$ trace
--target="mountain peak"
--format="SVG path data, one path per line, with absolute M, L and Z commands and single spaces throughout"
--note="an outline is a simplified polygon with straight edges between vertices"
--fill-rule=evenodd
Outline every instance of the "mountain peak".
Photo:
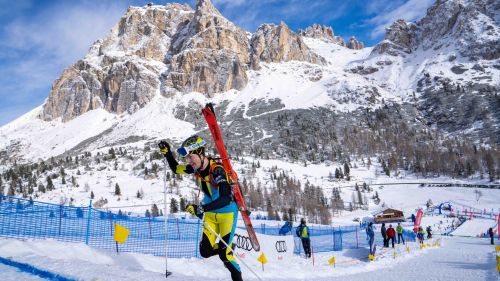
M 221 16 L 223 15 L 215 8 L 215 7 L 210 0 L 198 0 L 197 4 L 196 5 L 196 13 L 203 14 L 215 14 Z

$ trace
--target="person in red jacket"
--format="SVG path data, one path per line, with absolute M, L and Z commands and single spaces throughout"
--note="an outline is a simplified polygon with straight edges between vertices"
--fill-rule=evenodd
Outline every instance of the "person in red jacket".
M 394 248 L 395 238 L 396 232 L 394 228 L 393 229 L 392 225 L 389 225 L 389 228 L 387 230 L 388 243 L 387 241 L 388 244 L 389 240 L 392 241 L 392 248 Z

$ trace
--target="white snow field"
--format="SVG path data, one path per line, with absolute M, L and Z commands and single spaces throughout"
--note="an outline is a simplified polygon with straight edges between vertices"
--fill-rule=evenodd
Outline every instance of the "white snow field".
M 378 248 L 376 261 L 371 262 L 366 259 L 367 249 L 352 249 L 339 252 L 324 253 L 315 255 L 313 266 L 312 259 L 307 260 L 297 256 L 283 263 L 266 264 L 264 271 L 255 262 L 250 265 L 262 280 L 382 280 L 386 281 L 419 280 L 498 280 L 499 276 L 495 269 L 496 265 L 494 247 L 485 239 L 457 237 L 440 237 L 427 243 L 440 242 L 440 246 L 420 249 L 416 243 L 409 243 L 410 252 L 402 244 L 396 247 L 396 258 L 392 249 Z M 2 257 L 7 257 L 19 262 L 28 263 L 41 269 L 53 272 L 69 278 L 93 281 L 164 280 L 165 258 L 133 253 L 122 253 L 118 254 L 97 249 L 78 244 L 46 240 L 30 240 L 0 239 L 0 253 Z M 177 281 L 184 280 L 229 280 L 229 274 L 217 257 L 206 259 L 168 259 L 168 265 L 173 274 L 167 280 Z M 1 266 L 1 280 L 44 280 L 5 266 Z M 242 265 L 243 276 L 245 280 L 259 280 Z M 337 262 L 335 268 L 327 262 L 333 255 Z

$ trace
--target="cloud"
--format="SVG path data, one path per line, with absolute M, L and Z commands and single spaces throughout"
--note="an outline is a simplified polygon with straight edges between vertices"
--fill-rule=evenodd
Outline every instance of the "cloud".
M 391 25 L 395 21 L 399 19 L 403 19 L 407 21 L 414 21 L 421 18 L 425 15 L 426 11 L 434 2 L 434 0 L 409 0 L 401 5 L 387 12 L 378 14 L 378 15 L 365 21 L 366 24 L 374 26 L 373 30 L 370 34 L 370 37 L 373 39 L 378 37 L 384 34 L 385 28 Z
M 33 14 L 29 12 L 21 13 L 8 23 L 4 23 L 0 35 L 0 85 L 0 107 L 2 111 L 2 118 L 0 118 L 0 125 L 13 119 L 10 114 L 18 115 L 42 103 L 49 93 L 53 81 L 68 67 L 79 59 L 83 58 L 94 41 L 105 36 L 113 26 L 126 11 L 126 3 L 119 3 L 112 1 L 100 1 L 68 2 L 64 1 L 55 3 L 49 6 L 44 6 Z M 9 7 L 10 10 L 18 7 Z

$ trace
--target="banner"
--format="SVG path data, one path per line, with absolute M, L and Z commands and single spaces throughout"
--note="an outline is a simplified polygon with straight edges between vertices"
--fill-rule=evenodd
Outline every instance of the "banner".
M 257 233 L 257 237 L 261 247 L 260 252 L 257 252 L 253 249 L 245 229 L 237 228 L 232 241 L 235 246 L 235 254 L 241 259 L 246 260 L 257 261 L 257 258 L 263 253 L 265 254 L 268 263 L 281 262 L 288 259 L 289 260 L 293 257 L 294 245 L 294 240 L 292 235 L 280 236 L 266 235 Z
M 414 225 L 414 232 L 418 231 L 418 229 L 420 226 L 421 220 L 423 215 L 423 211 L 420 209 L 418 209 L 415 222 Z

